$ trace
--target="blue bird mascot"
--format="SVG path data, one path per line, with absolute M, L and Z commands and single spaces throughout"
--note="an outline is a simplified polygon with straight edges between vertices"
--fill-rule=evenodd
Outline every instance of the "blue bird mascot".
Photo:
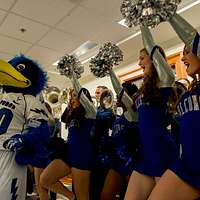
M 47 164 L 48 158 L 48 152 L 45 147 L 50 138 L 50 133 L 48 125 L 48 118 L 44 106 L 36 97 L 45 87 L 47 80 L 46 73 L 42 70 L 37 62 L 23 55 L 19 55 L 7 62 L 0 60 L 0 85 L 2 86 L 4 91 L 0 99 L 0 186 L 0 199 L 5 200 L 24 200 L 26 195 L 26 166 L 29 164 L 35 167 L 43 167 Z

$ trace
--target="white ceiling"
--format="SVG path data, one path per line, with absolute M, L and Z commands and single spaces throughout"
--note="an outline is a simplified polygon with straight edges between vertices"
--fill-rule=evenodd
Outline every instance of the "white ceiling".
M 56 67 L 51 65 L 56 61 L 65 53 L 70 53 L 82 44 L 89 40 L 100 45 L 106 42 L 111 41 L 119 44 L 120 48 L 124 51 L 124 62 L 120 67 L 137 60 L 138 52 L 142 47 L 141 36 L 131 37 L 137 30 L 137 28 L 129 29 L 118 24 L 122 17 L 119 8 L 123 0 L 0 0 L 0 58 L 8 60 L 13 56 L 19 53 L 23 53 L 37 60 L 49 73 L 49 84 L 56 86 L 62 89 L 68 84 L 65 77 L 61 77 L 56 71 Z M 177 37 L 175 33 L 167 23 L 163 23 L 153 31 L 155 41 L 167 49 L 181 42 Z M 200 4 L 199 4 L 180 14 L 193 25 L 198 28 L 200 27 Z M 82 83 L 85 83 L 93 78 L 89 71 L 87 63 L 85 66 L 85 73 L 81 79 Z M 95 54 L 98 48 L 95 48 L 79 58 L 85 60 Z M 194 0 L 182 0 L 180 8 L 190 3 L 196 2 Z M 23 33 L 19 30 L 23 28 L 27 30 Z

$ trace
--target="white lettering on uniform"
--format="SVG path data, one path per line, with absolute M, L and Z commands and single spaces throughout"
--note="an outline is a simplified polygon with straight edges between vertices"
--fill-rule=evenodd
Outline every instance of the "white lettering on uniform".
M 177 113 L 178 111 L 179 115 L 183 115 L 189 112 L 195 111 L 199 111 L 200 109 L 199 101 L 198 101 L 200 97 L 195 95 L 191 95 L 193 96 L 190 96 L 186 98 L 177 105 Z

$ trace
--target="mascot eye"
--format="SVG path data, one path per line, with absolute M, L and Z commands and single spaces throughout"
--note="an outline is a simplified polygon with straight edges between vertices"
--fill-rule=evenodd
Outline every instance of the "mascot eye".
M 24 70 L 26 66 L 24 64 L 20 64 L 16 66 L 16 69 L 21 72 L 22 71 Z

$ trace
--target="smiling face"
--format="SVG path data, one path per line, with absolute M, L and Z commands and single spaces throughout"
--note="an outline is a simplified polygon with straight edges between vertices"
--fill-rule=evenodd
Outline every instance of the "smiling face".
M 100 87 L 97 87 L 95 93 L 96 101 L 99 103 L 100 102 L 100 98 L 102 93 L 104 89 Z
M 147 54 L 146 49 L 145 51 L 144 49 L 140 51 L 139 60 L 139 67 L 140 65 L 142 69 L 143 67 L 144 72 L 144 76 L 148 75 L 150 73 L 150 69 L 152 66 L 152 62 L 149 55 Z
M 186 47 L 185 46 L 183 53 L 182 61 L 183 61 L 187 68 L 186 70 L 188 75 L 192 77 L 196 74 L 200 74 L 200 59 L 194 54 L 193 54 L 191 50 Z
M 71 96 L 70 101 L 71 107 L 74 109 L 80 106 L 80 102 L 77 96 L 73 90 L 70 95 Z

